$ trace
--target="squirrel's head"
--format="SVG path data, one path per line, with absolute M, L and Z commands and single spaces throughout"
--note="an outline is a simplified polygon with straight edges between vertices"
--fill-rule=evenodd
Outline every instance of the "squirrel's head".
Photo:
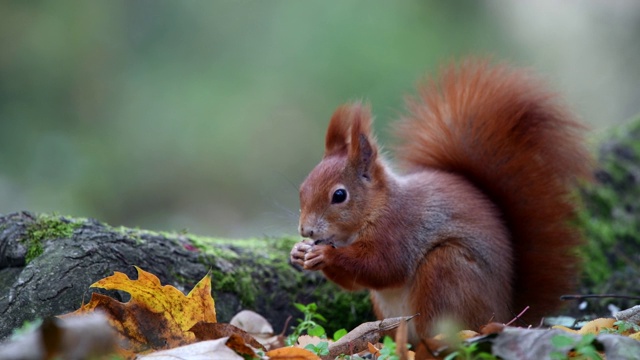
M 378 151 L 371 129 L 371 115 L 369 109 L 360 104 L 343 105 L 337 109 L 331 118 L 326 135 L 324 158 L 311 172 L 300 187 L 300 214 L 299 231 L 303 237 L 338 246 L 348 245 L 357 237 L 358 233 L 372 221 L 376 210 L 380 210 L 386 194 L 386 182 L 384 168 L 379 158 Z

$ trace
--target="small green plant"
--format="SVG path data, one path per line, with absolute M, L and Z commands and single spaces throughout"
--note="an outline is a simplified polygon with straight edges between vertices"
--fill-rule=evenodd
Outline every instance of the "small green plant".
M 329 342 L 319 342 L 317 345 L 311 344 L 306 345 L 304 348 L 314 353 L 319 356 L 324 356 L 329 355 Z M 346 329 L 340 329 L 334 333 L 333 337 L 333 341 L 337 341 L 342 337 L 347 334 Z M 307 333 L 310 335 L 315 336 L 324 337 L 324 332 L 320 335 L 314 335 L 310 332 Z M 319 328 L 314 328 L 317 329 Z
M 342 328 L 343 329 L 340 329 L 335 332 L 334 331 L 333 339 L 334 341 L 338 341 L 341 338 L 348 333 L 346 329 Z
M 305 332 L 311 336 L 322 337 L 326 337 L 326 333 L 323 327 L 315 321 L 321 321 L 326 322 L 326 319 L 322 315 L 317 313 L 317 306 L 314 302 L 307 305 L 296 303 L 293 305 L 304 314 L 304 319 L 298 319 L 299 324 L 294 329 L 293 333 L 285 339 L 285 344 L 288 346 L 295 344 L 300 336 Z
M 319 356 L 324 356 L 329 355 L 328 342 L 320 342 L 316 345 L 312 344 L 308 344 L 303 348 L 310 351 Z
M 608 333 L 622 334 L 628 332 L 628 331 L 633 332 L 640 332 L 640 326 L 634 323 L 627 321 L 621 320 L 617 320 L 619 321 L 614 322 L 614 326 L 616 326 L 616 329 L 612 330 L 606 329 Z
M 380 356 L 377 358 L 380 360 L 399 360 L 399 358 L 397 354 L 396 355 L 396 350 L 397 346 L 394 340 L 388 336 L 385 336 L 383 340 L 383 345 L 384 345 L 382 349 L 380 349 Z
M 458 346 L 457 350 L 451 353 L 444 358 L 444 360 L 497 360 L 497 357 L 492 354 L 479 350 L 478 347 L 479 343 L 463 343 Z
M 593 334 L 587 334 L 578 339 L 565 335 L 560 334 L 551 338 L 552 345 L 557 348 L 568 348 L 570 345 L 578 356 L 571 357 L 573 359 L 588 360 L 602 360 L 602 358 L 595 347 L 594 342 L 596 336 Z M 555 351 L 550 354 L 551 359 L 556 360 L 564 360 L 569 359 L 568 354 L 561 351 Z

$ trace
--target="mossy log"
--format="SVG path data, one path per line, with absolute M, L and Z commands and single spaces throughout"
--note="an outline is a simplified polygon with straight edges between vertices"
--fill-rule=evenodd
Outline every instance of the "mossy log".
M 594 174 L 595 182 L 582 187 L 581 196 L 585 206 L 580 215 L 579 224 L 583 229 L 587 240 L 586 245 L 581 249 L 585 259 L 584 266 L 585 273 L 582 289 L 583 293 L 624 295 L 640 297 L 640 116 L 636 116 L 633 120 L 626 124 L 612 129 L 598 139 L 599 146 L 596 153 L 597 167 Z M 637 301 L 629 299 L 596 298 L 589 301 L 592 313 L 600 315 L 607 313 L 607 308 L 611 304 L 623 309 L 637 305 Z
M 106 293 L 121 301 L 127 301 L 127 293 L 90 288 L 91 284 L 117 271 L 125 273 L 132 279 L 136 278 L 135 265 L 158 276 L 163 284 L 171 284 L 186 293 L 210 270 L 212 277 L 212 290 L 219 322 L 228 322 L 235 313 L 243 309 L 250 309 L 262 314 L 271 322 L 276 332 L 281 331 L 288 316 L 302 317 L 293 304 L 316 302 L 320 313 L 328 319 L 327 330 L 343 327 L 350 328 L 373 317 L 366 293 L 347 293 L 324 279 L 321 274 L 304 272 L 289 263 L 288 254 L 296 238 L 262 238 L 237 240 L 209 238 L 179 233 L 160 233 L 121 227 L 115 228 L 95 220 L 20 212 L 0 217 L 0 340 L 26 322 L 74 311 L 90 298 L 92 292 Z

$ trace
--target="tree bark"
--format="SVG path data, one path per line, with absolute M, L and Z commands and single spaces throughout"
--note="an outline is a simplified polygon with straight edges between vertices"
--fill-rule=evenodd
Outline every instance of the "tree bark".
M 228 322 L 233 315 L 243 309 L 250 309 L 262 314 L 270 321 L 277 333 L 281 331 L 288 316 L 302 317 L 292 304 L 316 302 L 320 313 L 328 318 L 327 331 L 344 327 L 348 329 L 372 318 L 367 296 L 362 293 L 346 293 L 325 280 L 320 274 L 303 272 L 289 263 L 288 254 L 295 238 L 276 238 L 230 240 L 206 238 L 185 234 L 170 234 L 124 228 L 115 228 L 91 219 L 82 219 L 20 212 L 0 217 L 0 339 L 4 338 L 25 322 L 74 311 L 90 299 L 92 292 L 106 293 L 123 302 L 129 300 L 126 293 L 90 288 L 91 284 L 118 271 L 125 273 L 132 279 L 136 278 L 135 265 L 158 276 L 163 284 L 171 284 L 186 293 L 210 270 L 212 277 L 213 294 L 219 322 Z

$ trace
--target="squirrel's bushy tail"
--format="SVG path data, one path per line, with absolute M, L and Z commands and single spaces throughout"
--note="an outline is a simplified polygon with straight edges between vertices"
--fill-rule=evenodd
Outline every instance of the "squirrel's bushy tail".
M 582 139 L 583 127 L 558 103 L 558 99 L 525 71 L 513 69 L 505 65 L 492 65 L 486 60 L 469 60 L 457 66 L 452 65 L 444 69 L 436 81 L 430 80 L 420 90 L 418 97 L 408 100 L 409 114 L 399 123 L 398 134 L 402 140 L 397 149 L 397 158 L 411 169 L 426 167 L 462 175 L 488 196 L 500 209 L 512 237 L 515 277 L 513 281 L 514 295 L 513 310 L 516 314 L 526 306 L 532 306 L 526 315 L 526 319 L 534 319 L 557 307 L 560 295 L 572 290 L 578 275 L 575 247 L 581 242 L 580 231 L 570 224 L 576 212 L 576 205 L 571 199 L 577 178 L 590 178 L 592 162 Z

